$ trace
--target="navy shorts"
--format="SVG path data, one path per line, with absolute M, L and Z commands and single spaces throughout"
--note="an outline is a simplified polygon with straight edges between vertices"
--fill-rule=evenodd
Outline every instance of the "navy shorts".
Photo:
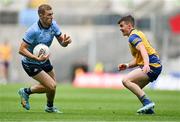
M 147 73 L 148 77 L 149 77 L 149 81 L 152 82 L 157 79 L 162 70 L 162 65 L 159 67 L 154 67 L 150 66 L 150 72 Z M 143 68 L 143 66 L 140 66 L 140 68 Z
M 33 76 L 37 75 L 39 73 L 43 70 L 43 71 L 48 72 L 52 71 L 53 67 L 51 64 L 51 63 L 48 59 L 46 62 L 40 65 L 36 64 L 26 63 L 22 61 L 22 65 L 25 71 L 28 75 L 32 77 Z

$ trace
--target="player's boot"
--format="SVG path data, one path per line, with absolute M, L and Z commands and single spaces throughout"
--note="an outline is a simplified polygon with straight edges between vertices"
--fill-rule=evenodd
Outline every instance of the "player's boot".
M 150 115 L 155 114 L 154 110 L 151 108 L 152 109 L 148 109 L 144 114 L 149 114 Z
M 22 106 L 27 110 L 31 109 L 30 108 L 29 100 L 29 96 L 26 92 L 25 94 L 24 88 L 20 88 L 22 89 L 19 89 L 18 94 L 20 95 L 21 101 Z
M 50 107 L 46 106 L 45 111 L 49 113 L 63 113 L 63 112 L 59 110 L 55 107 Z
M 140 115 L 152 115 L 156 113 L 154 112 L 153 108 L 149 109 L 146 111 L 141 112 L 143 113 L 137 113 Z
M 137 110 L 137 113 L 142 114 L 140 113 L 145 113 L 151 109 L 154 108 L 155 104 L 155 103 L 152 102 L 148 104 Z

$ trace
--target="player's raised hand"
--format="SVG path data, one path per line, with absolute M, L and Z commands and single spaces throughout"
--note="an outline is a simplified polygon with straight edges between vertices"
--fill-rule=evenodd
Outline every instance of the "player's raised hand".
M 64 34 L 62 42 L 63 45 L 67 45 L 71 43 L 71 39 L 69 35 L 68 37 L 66 34 Z
M 118 67 L 119 72 L 120 71 L 125 70 L 129 67 L 128 64 L 122 63 L 124 64 L 119 64 Z

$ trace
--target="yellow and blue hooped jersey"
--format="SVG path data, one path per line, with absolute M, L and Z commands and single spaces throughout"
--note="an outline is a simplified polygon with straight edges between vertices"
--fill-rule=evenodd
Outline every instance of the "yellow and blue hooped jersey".
M 159 57 L 156 51 L 151 45 L 143 32 L 139 31 L 135 29 L 133 30 L 132 31 L 129 36 L 129 44 L 131 52 L 133 56 L 136 60 L 137 65 L 141 66 L 144 65 L 143 59 L 141 55 L 140 51 L 137 50 L 136 47 L 139 43 L 143 43 L 144 47 L 145 45 L 145 49 L 146 49 L 149 56 L 149 65 L 153 67 L 160 67 L 161 65 Z

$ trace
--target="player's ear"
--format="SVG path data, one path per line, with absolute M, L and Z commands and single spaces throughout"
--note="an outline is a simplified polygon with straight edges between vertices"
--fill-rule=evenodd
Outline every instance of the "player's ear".
M 43 14 L 39 14 L 39 18 L 42 18 L 43 16 Z

